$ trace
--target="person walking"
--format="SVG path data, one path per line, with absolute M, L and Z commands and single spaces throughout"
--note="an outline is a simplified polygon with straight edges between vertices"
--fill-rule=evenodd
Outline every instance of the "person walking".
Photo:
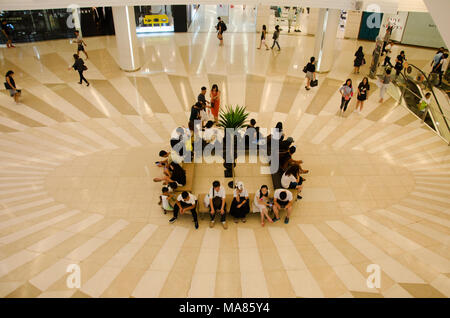
M 364 47 L 360 46 L 354 55 L 356 57 L 354 61 L 354 74 L 359 74 L 360 66 L 364 64 L 365 64 L 363 49 L 363 48 Z
M 347 79 L 345 83 L 343 85 L 339 90 L 342 96 L 339 115 L 343 115 L 344 111 L 345 112 L 353 94 L 352 81 L 351 79 Z
M 8 70 L 5 76 L 5 87 L 9 92 L 11 97 L 13 97 L 15 102 L 18 103 L 19 103 L 19 98 L 21 94 L 21 90 L 17 89 L 15 82 L 13 77 L 14 73 L 12 70 Z
M 274 47 L 276 43 L 277 46 L 279 51 L 281 50 L 280 46 L 278 42 L 278 39 L 280 34 L 280 30 L 279 25 L 276 25 L 275 27 L 275 31 L 273 35 L 273 44 L 271 48 L 272 50 Z
M 310 90 L 310 87 L 311 81 L 316 80 L 315 65 L 315 57 L 311 57 L 310 60 L 310 61 L 305 67 L 306 74 L 307 84 L 305 87 L 306 90 Z
M 404 67 L 404 62 L 406 61 L 405 52 L 402 50 L 399 55 L 398 55 L 396 59 L 396 63 L 394 67 L 396 71 L 396 76 L 400 75 L 400 74 Z
M 385 51 L 386 53 L 386 47 L 390 40 L 392 34 L 393 28 L 389 23 L 386 28 L 386 32 L 383 39 L 383 45 L 381 53 L 381 55 L 382 57 Z
M 211 112 L 214 118 L 215 123 L 217 124 L 218 120 L 219 113 L 220 107 L 220 92 L 217 84 L 213 84 L 211 90 L 210 94 L 210 98 Z
M 367 94 L 370 89 L 370 87 L 369 82 L 367 77 L 364 77 L 363 79 L 358 86 L 358 90 L 357 101 L 356 106 L 354 111 L 357 112 L 358 112 L 358 106 L 359 108 L 359 114 L 362 111 L 364 102 L 367 98 Z
M 244 224 L 246 221 L 246 215 L 250 212 L 249 196 L 248 192 L 245 188 L 243 182 L 238 181 L 234 190 L 233 196 L 233 200 L 231 204 L 230 210 L 230 214 L 234 217 L 234 222 L 238 224 L 240 218 Z
M 216 26 L 217 33 L 217 37 L 220 41 L 220 42 L 219 46 L 223 46 L 223 34 L 227 29 L 226 25 L 221 18 L 222 17 L 218 17 L 218 22 Z
M 266 42 L 267 31 L 266 26 L 267 25 L 263 25 L 262 28 L 260 44 L 258 48 L 256 49 L 261 49 L 262 44 L 264 44 L 266 48 L 266 50 L 269 50 L 269 48 Z
M 391 62 L 391 57 L 392 49 L 393 45 L 394 45 L 392 41 L 389 41 L 385 48 L 386 55 L 384 60 L 383 67 L 387 66 L 388 64 L 390 67 L 394 67 L 393 66 Z
M 12 48 L 16 47 L 12 44 L 11 26 L 7 23 L 8 22 L 4 19 L 1 24 L 1 30 L 6 39 L 6 42 L 7 48 Z
M 384 99 L 384 95 L 391 81 L 391 69 L 387 69 L 385 73 L 385 74 L 381 80 L 380 87 L 380 98 L 379 103 L 382 103 Z
M 81 58 L 76 54 L 73 55 L 75 61 L 72 67 L 75 71 L 78 71 L 80 79 L 79 84 L 82 84 L 82 81 L 85 81 L 88 87 L 90 84 L 86 79 L 83 74 L 83 72 L 87 70 L 87 68 L 84 63 L 83 59 Z M 70 71 L 70 68 L 69 69 Z
M 88 46 L 87 45 L 82 38 L 78 30 L 75 30 L 76 42 L 77 46 L 77 55 L 79 55 L 81 50 L 85 55 L 86 57 L 86 59 L 88 59 L 88 55 L 86 51 L 85 50 L 84 46 Z

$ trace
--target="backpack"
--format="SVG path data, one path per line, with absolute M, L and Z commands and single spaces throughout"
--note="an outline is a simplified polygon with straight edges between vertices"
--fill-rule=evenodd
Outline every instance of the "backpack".
M 227 27 L 225 23 L 223 21 L 221 22 L 221 26 L 222 32 L 223 32 L 227 31 Z

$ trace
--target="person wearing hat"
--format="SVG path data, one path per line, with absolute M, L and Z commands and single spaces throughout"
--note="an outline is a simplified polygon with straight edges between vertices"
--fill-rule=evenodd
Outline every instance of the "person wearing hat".
M 287 211 L 287 215 L 285 218 L 284 223 L 287 224 L 289 223 L 289 219 L 292 212 L 293 196 L 291 192 L 287 190 L 283 189 L 277 189 L 274 193 L 274 202 L 273 209 L 275 216 L 276 217 L 272 220 L 275 222 L 279 220 L 280 219 L 279 214 L 279 213 L 281 209 L 286 209 Z
M 248 192 L 245 188 L 243 182 L 238 181 L 234 190 L 233 199 L 231 204 L 230 213 L 234 218 L 234 222 L 238 224 L 240 218 L 244 224 L 246 221 L 246 215 L 250 212 L 249 197 Z

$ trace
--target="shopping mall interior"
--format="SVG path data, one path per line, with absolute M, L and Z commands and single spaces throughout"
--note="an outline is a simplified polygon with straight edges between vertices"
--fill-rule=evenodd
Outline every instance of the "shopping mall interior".
M 264 0 L 235 2 L 182 4 L 159 5 L 157 1 L 82 0 L 79 7 L 63 0 L 59 9 L 52 0 L 0 1 L 0 71 L 6 75 L 0 98 L 0 298 L 162 297 L 167 298 L 307 298 L 446 298 L 450 296 L 450 120 L 448 57 L 450 0 L 286 1 L 286 5 Z M 297 148 L 288 164 L 306 169 L 285 187 L 285 170 L 271 173 L 261 156 L 248 150 L 228 165 L 217 153 L 198 161 L 178 163 L 172 141 L 181 139 L 186 151 L 196 139 L 207 143 L 205 129 L 214 129 L 216 141 L 230 120 L 228 115 L 239 107 L 246 113 L 238 127 L 242 132 L 253 118 L 267 140 L 275 136 L 269 130 L 282 122 L 283 138 Z M 216 115 L 204 109 L 205 120 L 191 129 L 192 113 L 202 87 L 206 87 L 206 104 L 221 110 L 213 128 L 201 128 Z M 230 209 L 236 208 L 234 196 L 244 187 L 249 210 L 239 219 Z M 209 193 L 227 203 L 223 211 L 218 207 L 213 223 L 207 198 Z M 185 181 L 165 190 L 175 178 L 172 163 L 183 169 Z M 280 191 L 291 195 L 290 209 L 282 209 Z M 214 195 L 212 182 L 218 180 L 227 199 Z M 221 44 L 217 28 L 219 16 L 226 25 Z M 263 200 L 262 185 L 268 188 L 267 208 L 257 205 Z M 196 208 L 185 212 L 185 191 Z M 170 162 L 161 165 L 160 150 L 168 151 Z M 364 57 L 358 67 L 356 53 L 361 46 Z M 262 26 L 266 25 L 266 43 L 261 44 Z M 314 56 L 314 70 L 303 71 Z M 346 98 L 349 78 L 354 92 Z M 380 55 L 389 40 L 391 50 Z M 391 67 L 384 65 L 386 55 L 390 57 Z M 360 90 L 368 89 L 363 100 Z M 274 211 L 279 206 L 279 222 Z M 182 210 L 177 218 L 173 209 Z M 194 210 L 199 217 L 193 222 Z

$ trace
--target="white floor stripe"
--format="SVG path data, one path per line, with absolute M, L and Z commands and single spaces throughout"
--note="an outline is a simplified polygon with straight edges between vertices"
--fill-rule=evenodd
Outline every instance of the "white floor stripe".
M 119 220 L 103 231 L 106 235 L 102 234 L 105 238 L 101 238 L 94 237 L 89 240 L 49 267 L 41 272 L 36 276 L 29 280 L 30 283 L 42 291 L 46 291 L 50 286 L 67 274 L 67 267 L 71 264 L 78 264 L 89 257 L 94 252 L 105 244 L 124 228 L 129 224 L 123 220 Z
M 0 117 L 0 124 L 4 126 L 8 127 L 15 130 L 22 131 L 28 129 L 29 127 L 19 123 L 13 120 L 6 117 Z
M 26 250 L 22 250 L 17 253 L 10 256 L 0 261 L 0 277 L 2 277 L 6 275 L 17 268 L 31 261 L 40 255 L 39 253 L 33 252 Z
M 20 155 L 7 152 L 3 151 L 0 151 L 0 157 L 3 157 L 13 159 L 17 159 L 22 161 L 27 162 L 41 163 L 54 166 L 57 166 L 58 164 L 57 162 L 44 160 L 39 158 L 32 157 L 24 155 Z
M 249 297 L 269 297 L 269 293 L 265 277 L 261 259 L 259 253 L 254 232 L 252 229 L 242 228 L 238 228 L 237 232 L 238 236 L 239 258 L 241 279 L 242 297 L 246 298 Z
M 371 120 L 362 119 L 359 123 L 344 134 L 333 143 L 332 146 L 336 148 L 340 148 L 357 136 L 370 127 L 374 124 Z
M 269 232 L 275 245 L 276 245 L 278 253 L 282 261 L 284 268 L 288 274 L 288 278 L 294 290 L 297 297 L 325 297 L 317 282 L 306 266 L 300 254 L 297 250 L 294 243 L 292 241 L 285 230 L 281 228 L 270 227 Z
M 45 199 L 39 200 L 11 207 L 3 207 L 0 211 L 0 215 L 10 214 L 16 212 L 30 208 L 42 205 L 49 203 L 54 202 L 54 198 L 47 198 Z
M 387 148 L 396 144 L 419 135 L 423 133 L 423 129 L 417 129 L 415 130 L 409 130 L 408 132 L 401 135 L 386 142 L 382 143 L 367 150 L 367 152 L 372 153 L 374 153 Z
M 219 256 L 220 238 L 221 230 L 208 228 L 205 232 L 200 250 L 200 253 L 198 257 L 191 282 L 191 286 L 187 296 L 190 297 L 199 298 L 214 297 L 215 293 L 215 286 L 217 269 Z
M 65 207 L 62 203 L 58 205 L 54 206 L 37 211 L 38 212 L 29 213 L 25 215 L 6 220 L 7 221 L 0 222 L 0 229 L 6 228 L 10 226 L 14 225 L 43 216 L 44 215 L 55 212 L 64 208 Z
M 426 213 L 401 205 L 393 205 L 392 207 L 404 212 L 406 212 L 424 219 L 447 227 L 450 228 L 450 220 L 447 220 L 428 213 Z
M 434 203 L 426 202 L 422 201 L 413 199 L 406 199 L 402 201 L 405 202 L 406 202 L 416 206 L 419 206 L 434 210 L 435 211 L 443 213 L 450 215 L 450 210 L 449 208 L 445 208 L 441 206 L 433 204 Z
M 366 281 L 366 277 L 363 276 L 336 247 L 327 240 L 313 224 L 298 224 L 299 227 L 313 244 L 320 254 L 331 267 L 348 290 L 353 291 L 362 292 L 377 293 L 377 290 L 368 288 Z
M 30 142 L 34 145 L 39 144 L 37 145 L 42 145 L 49 148 L 56 153 L 57 152 L 61 153 L 60 154 L 59 156 L 63 156 L 63 154 L 70 154 L 74 156 L 81 156 L 87 154 L 73 149 L 66 146 L 64 146 L 45 140 L 40 136 L 36 136 L 31 134 L 25 133 L 23 133 L 19 134 L 21 135 L 17 134 L 15 135 L 19 137 Z
M 24 229 L 2 237 L 0 237 L 0 243 L 5 244 L 9 244 L 14 242 L 24 237 L 37 232 L 48 227 L 73 216 L 80 212 L 76 210 L 72 210 L 49 220 L 41 222 Z
M 79 133 L 83 135 L 92 140 L 103 147 L 105 149 L 116 149 L 119 147 L 118 146 L 112 143 L 103 137 L 93 131 L 80 123 L 66 123 L 66 125 L 74 129 Z
M 64 133 L 58 130 L 57 128 L 53 127 L 42 127 L 38 129 L 45 133 L 62 140 L 62 141 L 79 146 L 85 148 L 89 151 L 94 152 L 98 150 L 92 146 L 88 144 L 87 144 L 81 140 L 70 135 Z
M 440 256 L 396 232 L 386 228 L 386 227 L 379 223 L 363 215 L 356 215 L 351 217 L 359 222 L 366 227 L 367 227 L 372 231 L 381 234 L 386 239 L 390 241 L 404 250 L 409 252 L 413 256 L 418 259 L 423 263 L 434 268 L 438 271 L 442 273 L 450 272 L 450 261 Z
M 0 191 L 0 195 L 9 194 L 19 194 L 25 192 L 34 191 L 38 191 L 43 189 L 43 186 L 39 186 L 33 185 L 31 186 L 26 187 L 22 187 L 19 189 L 1 190 Z
M 2 204 L 15 202 L 16 201 L 20 201 L 26 199 L 28 199 L 41 196 L 43 195 L 47 195 L 47 192 L 45 191 L 41 192 L 39 192 L 31 194 L 23 195 L 18 196 L 10 197 L 7 199 L 0 199 L 0 203 Z
M 301 139 L 301 137 L 306 131 L 312 123 L 317 116 L 305 113 L 303 113 L 297 125 L 293 131 L 292 134 L 292 138 L 296 141 Z
M 123 127 L 118 126 L 116 127 L 112 127 L 108 128 L 109 131 L 130 145 L 128 146 L 137 147 L 142 146 L 142 144 L 133 137 L 122 128 Z
M 341 123 L 341 119 L 342 118 L 333 116 L 330 119 L 320 130 L 311 140 L 311 143 L 315 144 L 319 144 L 335 130 Z
M 374 263 L 380 265 L 382 271 L 386 273 L 390 278 L 397 282 L 404 283 L 426 283 L 413 272 L 404 266 L 359 234 L 346 224 L 340 221 L 327 221 L 326 223 L 349 242 L 354 247 L 362 254 Z
M 98 222 L 104 218 L 104 215 L 94 214 L 81 221 L 75 224 L 70 226 L 64 230 L 59 231 L 52 235 L 43 239 L 36 243 L 28 247 L 27 246 L 27 250 L 43 253 L 48 251 L 54 247 L 58 245 L 94 224 Z
M 141 117 L 135 116 L 126 116 L 126 117 L 143 135 L 150 141 L 154 143 L 161 143 L 164 141 L 163 140 L 150 125 L 147 124 Z
M 142 247 L 158 227 L 149 223 L 128 243 L 123 247 L 97 272 L 85 283 L 81 286 L 81 291 L 93 297 L 98 297 L 106 290 L 123 269 Z M 151 286 L 146 286 L 147 288 L 151 288 Z

